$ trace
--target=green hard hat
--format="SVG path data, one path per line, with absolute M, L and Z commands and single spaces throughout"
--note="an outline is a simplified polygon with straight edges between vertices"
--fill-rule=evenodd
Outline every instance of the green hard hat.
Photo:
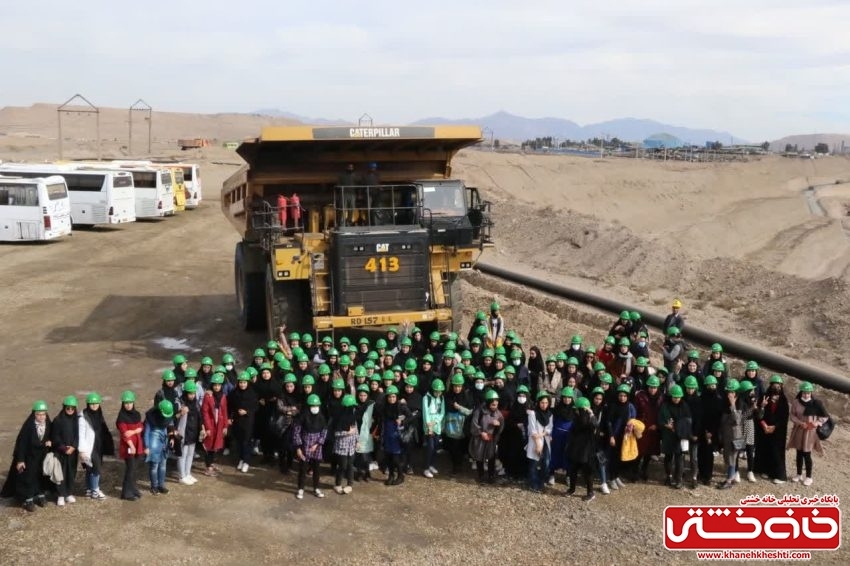
M 345 394 L 342 399 L 342 406 L 347 408 L 356 406 L 356 400 L 354 396 L 350 394 Z
M 391 385 L 387 387 L 386 391 L 386 395 L 398 395 L 399 392 L 398 389 L 395 385 Z
M 747 380 L 743 380 L 739 382 L 739 387 L 738 391 L 742 393 L 746 393 L 751 391 L 755 389 L 755 385 L 751 381 Z
M 235 363 L 235 359 L 233 355 L 229 353 L 225 353 L 222 357 L 222 364 L 231 364 Z
M 586 409 L 590 408 L 590 402 L 588 398 L 584 397 L 581 397 L 575 400 L 575 406 L 579 409 Z
M 369 370 L 369 369 L 373 370 L 376 368 L 375 363 L 371 360 L 366 360 L 363 365 L 364 369 Z
M 600 381 L 603 383 L 613 384 L 613 378 L 610 374 L 606 372 L 601 376 Z
M 456 341 L 450 340 L 445 344 L 445 349 L 446 351 L 450 350 L 452 351 L 456 351 L 457 349 Z
M 719 361 L 715 361 L 711 366 L 711 370 L 712 372 L 717 371 L 724 371 L 725 369 L 725 365 L 723 362 Z
M 683 392 L 681 386 L 678 385 L 674 385 L 670 387 L 670 392 L 669 390 L 670 397 L 675 398 L 679 398 L 683 397 Z
M 471 365 L 467 366 L 461 366 L 462 368 L 462 375 L 468 377 L 474 377 L 477 371 L 475 367 Z M 455 368 L 456 370 L 461 368 Z
M 450 349 L 446 349 L 443 353 L 443 360 L 447 360 L 453 358 L 455 354 L 454 350 Z
M 776 374 L 775 374 L 770 377 L 769 382 L 770 383 L 774 383 L 783 384 L 783 379 L 780 375 Z
M 569 365 L 573 365 L 577 366 L 578 364 L 579 363 L 577 358 L 573 357 L 570 357 L 566 360 L 566 364 Z
M 240 372 L 238 376 L 237 377 L 237 381 L 244 381 L 249 382 L 253 379 L 252 378 L 249 373 L 245 372 Z
M 610 335 L 606 337 L 604 341 L 606 344 L 610 344 L 612 345 L 616 343 L 616 340 L 614 336 L 610 336 Z
M 223 375 L 219 373 L 214 373 L 210 380 L 211 385 L 212 384 L 223 384 L 224 382 L 224 377 Z
M 508 374 L 512 375 L 516 375 L 516 368 L 510 365 L 505 367 L 504 372 L 507 376 Z M 472 366 L 469 367 L 472 369 Z
M 429 340 L 434 341 L 439 341 L 440 339 L 440 333 L 437 331 L 432 331 L 429 336 Z
M 660 387 L 660 380 L 658 377 L 653 375 L 653 376 L 649 377 L 646 382 L 647 387 Z
M 358 340 L 358 345 L 370 345 L 370 342 L 368 338 L 364 337 L 363 337 Z
M 406 338 L 402 339 L 400 345 L 403 346 L 412 346 L 413 344 L 412 339 L 408 337 L 404 337 Z
M 273 367 L 271 363 L 266 362 L 262 364 L 261 363 L 260 369 L 261 373 L 263 371 L 272 371 Z
M 479 310 L 476 314 L 476 320 L 481 321 L 485 321 L 486 319 L 486 313 L 483 311 Z
M 564 387 L 561 392 L 561 397 L 568 397 L 575 398 L 575 393 L 574 388 L 570 387 Z
M 406 385 L 413 387 L 417 387 L 418 385 L 418 377 L 415 375 L 410 375 L 406 377 L 404 381 Z M 433 389 L 433 384 L 432 387 Z
M 695 376 L 691 375 L 690 375 L 684 380 L 684 384 L 686 388 L 693 389 L 697 389 L 698 387 L 698 382 Z
M 425 354 L 422 358 L 422 363 L 428 362 L 429 363 L 433 364 L 434 360 L 434 357 L 430 354 Z
M 372 376 L 369 377 L 369 381 L 372 382 L 379 382 L 381 381 L 381 377 L 379 373 L 375 372 Z
M 290 373 L 287 373 L 284 377 L 283 382 L 284 384 L 289 383 L 297 384 L 297 378 L 294 374 Z
M 332 374 L 330 366 L 327 364 L 321 364 L 318 369 L 318 374 L 321 375 L 328 375 Z
M 366 377 L 367 374 L 366 369 L 364 366 L 360 365 L 361 366 L 356 366 L 354 372 L 354 376 L 357 378 L 362 377 Z
M 341 390 L 345 389 L 345 383 L 343 379 L 337 378 L 332 381 L 331 388 L 337 390 Z
M 127 390 L 122 393 L 121 398 L 122 403 L 135 403 L 136 397 L 133 391 Z
M 227 371 L 226 368 L 222 365 L 221 365 L 214 367 L 213 372 L 214 373 L 220 373 L 224 374 L 228 372 Z
M 259 373 L 255 367 L 251 366 L 250 366 L 245 370 L 253 377 L 257 377 Z
M 265 350 L 261 348 L 256 348 L 253 354 L 254 359 L 255 358 L 264 358 L 266 354 Z
M 387 345 L 387 343 L 385 339 L 381 338 L 376 341 L 375 346 L 376 349 L 386 349 Z
M 696 350 L 690 350 L 688 354 L 688 359 L 699 359 L 700 355 L 698 351 Z
M 490 306 L 490 310 L 493 311 L 498 311 L 500 310 L 500 306 L 498 302 L 492 302 Z
M 548 391 L 544 390 L 537 392 L 536 399 L 539 400 L 545 398 L 550 398 L 550 395 Z
M 394 372 L 391 370 L 385 370 L 382 375 L 382 380 L 394 380 L 395 378 Z
M 603 389 L 602 388 L 597 386 L 591 391 L 592 395 L 594 395 L 599 394 L 604 396 L 605 393 Z
M 276 352 L 273 358 L 275 362 L 280 363 L 287 359 L 283 353 L 284 352 L 277 351 L 279 352 Z
M 582 337 L 579 335 L 573 335 L 571 339 L 571 344 L 582 344 Z
M 162 416 L 166 418 L 171 418 L 174 414 L 174 407 L 172 403 L 168 400 L 163 399 L 158 405 L 158 408 Z
M 169 369 L 170 370 L 165 370 L 162 375 L 162 380 L 163 382 L 168 381 L 175 381 L 176 377 L 174 371 Z
M 678 327 L 674 326 L 670 326 L 667 330 L 667 335 L 670 336 L 676 336 L 681 334 L 681 330 Z
M 311 385 L 315 385 L 315 378 L 311 375 L 308 374 L 303 376 L 301 384 L 302 386 Z
M 316 406 L 320 406 L 321 402 L 319 396 L 315 394 L 312 394 L 307 397 L 307 405 L 311 407 Z
M 78 405 L 76 397 L 71 395 L 64 398 L 63 402 L 63 406 L 70 407 L 75 407 L 75 409 Z
M 89 404 L 101 404 L 102 400 L 100 395 L 96 392 L 92 392 L 87 395 L 86 399 L 86 403 Z
M 197 372 L 195 369 L 191 368 L 187 368 L 187 369 L 184 373 L 184 378 L 187 379 L 196 379 L 197 377 Z
M 465 381 L 464 380 L 464 376 L 462 375 L 456 374 L 451 377 L 451 385 L 464 385 Z
M 506 378 L 505 374 L 503 371 L 499 371 L 494 374 L 493 380 L 503 380 L 503 382 Z
M 297 332 L 292 332 L 291 334 L 290 332 L 289 339 L 291 341 L 300 341 L 300 334 Z
M 351 340 L 348 337 L 344 336 L 340 338 L 339 343 L 341 345 L 346 344 L 350 345 L 351 344 Z
M 210 366 L 214 365 L 213 359 L 208 356 L 206 356 L 201 359 L 201 365 L 210 365 Z
M 405 361 L 404 368 L 406 372 L 415 371 L 417 368 L 417 364 L 415 359 L 411 358 L 410 358 Z
M 635 311 L 632 311 L 629 313 L 629 317 L 631 321 L 636 321 L 641 319 L 641 316 L 639 312 Z
M 434 391 L 441 391 L 439 392 L 445 391 L 445 385 L 444 383 L 441 379 L 437 378 L 439 379 L 434 379 L 431 384 L 431 389 Z
M 472 360 L 473 356 L 471 351 L 468 350 L 464 350 L 461 354 L 461 359 L 464 360 Z
M 292 347 L 291 352 L 293 358 L 297 359 L 298 356 L 305 353 L 303 349 L 299 346 L 294 346 L 296 347 Z
M 378 361 L 379 357 L 380 357 L 379 354 L 375 351 L 370 351 L 367 355 L 367 359 L 370 361 L 374 362 Z
M 299 363 L 309 362 L 309 358 L 307 354 L 303 352 L 301 352 L 296 356 L 296 361 Z
M 631 390 L 631 388 L 626 384 L 622 384 L 617 387 L 617 392 L 620 393 L 624 393 L 629 394 Z
M 197 383 L 193 380 L 187 380 L 183 385 L 183 391 L 187 393 L 196 393 L 197 391 Z
M 664 366 L 659 366 L 656 370 L 657 374 L 663 374 L 665 375 L 669 374 L 669 370 Z
M 739 381 L 731 377 L 726 383 L 725 390 L 728 392 L 737 392 L 740 386 Z
M 33 404 L 32 408 L 33 412 L 46 412 L 48 409 L 47 403 L 45 401 L 41 400 L 36 400 Z
M 301 337 L 300 341 L 306 343 L 312 343 L 313 341 L 313 337 L 308 333 L 303 333 Z
M 622 310 L 620 314 L 620 319 L 627 320 L 631 319 L 630 318 L 630 312 L 627 310 Z
M 505 337 L 512 340 L 515 338 L 516 338 L 516 332 L 513 330 L 508 330 L 505 335 Z
M 558 352 L 555 356 L 555 360 L 558 361 L 562 361 L 566 362 L 568 358 L 565 352 Z
M 636 361 L 636 366 L 639 367 L 648 367 L 649 365 L 649 360 L 645 357 L 638 357 Z
M 369 393 L 370 390 L 368 385 L 364 383 L 359 385 L 358 385 L 356 389 L 358 393 L 363 392 Z
M 486 380 L 486 375 L 481 370 L 475 372 L 474 376 L 474 380 Z
M 394 326 L 392 326 L 387 329 L 387 333 L 390 334 L 388 333 L 398 334 L 398 331 L 396 327 Z
M 494 390 L 491 389 L 486 392 L 485 396 L 485 400 L 489 402 L 490 401 L 499 399 L 499 397 L 498 393 Z
M 495 351 L 491 348 L 487 348 L 483 351 L 482 356 L 484 358 L 493 358 L 495 355 Z
M 758 371 L 759 369 L 759 364 L 755 361 L 748 361 L 746 365 L 746 370 L 749 371 L 753 370 Z
M 470 341 L 470 346 L 476 345 L 480 346 L 482 343 L 481 339 L 479 337 L 475 336 Z
M 475 330 L 475 334 L 478 336 L 483 336 L 489 333 L 486 327 L 482 325 L 478 325 Z
M 292 366 L 291 362 L 287 359 L 283 359 L 282 361 L 278 363 L 278 367 L 283 371 L 288 372 L 292 370 Z
M 806 381 L 799 383 L 799 391 L 802 392 L 812 393 L 814 390 L 814 385 L 810 382 Z
M 496 356 L 495 361 L 501 361 L 499 362 L 506 363 L 507 361 L 507 357 L 504 355 L 500 354 Z
M 717 385 L 718 381 L 716 377 L 712 375 L 707 375 L 704 380 L 704 384 L 707 386 L 712 385 Z
M 187 362 L 187 359 L 185 355 L 181 354 L 178 354 L 173 357 L 173 363 L 175 366 L 180 365 Z
M 599 371 L 603 371 L 607 368 L 606 367 L 604 363 L 600 361 L 596 361 L 593 366 L 594 373 L 595 372 Z
M 514 349 L 510 354 L 510 358 L 513 359 L 521 359 L 523 354 L 521 350 L 517 349 Z
M 723 352 L 723 348 L 721 344 L 719 343 L 713 343 L 711 346 L 711 351 L 714 353 L 721 353 Z
M 630 346 L 631 344 L 630 340 L 628 338 L 624 337 L 620 339 L 619 344 L 621 346 Z
M 339 363 L 341 367 L 350 366 L 351 364 L 351 360 L 350 356 L 343 354 L 339 359 Z
M 517 394 L 522 393 L 528 394 L 529 392 L 529 388 L 525 385 L 519 385 L 517 389 Z
M 595 347 L 587 347 L 585 351 L 585 355 L 590 354 L 596 354 L 597 351 Z

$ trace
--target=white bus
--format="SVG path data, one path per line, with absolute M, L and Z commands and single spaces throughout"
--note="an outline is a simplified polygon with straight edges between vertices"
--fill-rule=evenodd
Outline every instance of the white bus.
M 199 166 L 197 164 L 183 163 L 179 163 L 175 165 L 182 167 L 184 176 L 184 185 L 186 193 L 186 209 L 196 209 L 202 199 L 202 185 Z
M 71 234 L 70 201 L 65 181 L 61 176 L 47 176 L 39 178 L 28 178 L 0 175 L 0 241 L 41 241 L 54 239 Z
M 104 171 L 80 170 L 79 165 L 53 164 L 0 163 L 0 174 L 13 174 L 17 176 L 32 178 L 48 175 L 59 175 L 65 178 L 70 197 L 71 207 L 71 221 L 73 225 L 104 225 L 134 222 L 136 217 L 133 181 L 131 173 L 126 171 Z
M 141 165 L 136 162 L 111 161 L 113 162 L 82 162 L 71 164 L 79 170 L 121 170 L 130 172 L 133 179 L 135 202 L 136 218 L 155 218 L 174 215 L 175 211 L 173 190 L 170 172 L 158 167 L 147 165 Z

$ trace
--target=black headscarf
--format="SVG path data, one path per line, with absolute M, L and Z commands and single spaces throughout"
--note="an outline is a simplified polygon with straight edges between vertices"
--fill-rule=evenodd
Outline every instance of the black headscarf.
M 302 413 L 302 430 L 308 433 L 317 433 L 325 430 L 327 426 L 327 422 L 325 417 L 320 410 L 315 416 L 309 409 Z
M 129 410 L 125 410 L 123 402 L 116 420 L 116 424 L 136 424 L 141 422 L 141 415 L 135 408 L 135 403 L 133 409 Z
M 355 407 L 343 407 L 335 417 L 335 429 L 339 431 L 347 431 L 356 424 Z
M 551 409 L 547 408 L 545 411 L 541 409 L 538 402 L 535 406 L 534 410 L 537 421 L 541 426 L 546 427 L 550 423 L 552 414 Z

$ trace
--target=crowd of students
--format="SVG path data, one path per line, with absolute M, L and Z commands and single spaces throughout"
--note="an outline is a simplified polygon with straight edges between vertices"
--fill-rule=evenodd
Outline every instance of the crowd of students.
M 126 464 L 120 498 L 131 502 L 141 498 L 135 471 L 142 459 L 147 465 L 150 495 L 166 494 L 166 466 L 173 460 L 179 483 L 189 486 L 199 481 L 192 473 L 196 451 L 203 453 L 203 475 L 214 477 L 221 473 L 222 458 L 231 455 L 237 470 L 246 474 L 255 459 L 276 464 L 282 474 L 297 473 L 295 496 L 302 500 L 309 476 L 313 495 L 322 499 L 323 461 L 336 494 L 351 494 L 355 483 L 373 481 L 379 472 L 386 486 L 399 486 L 416 467 L 429 480 L 439 475 L 438 452 L 447 452 L 447 475 L 461 474 L 469 461 L 480 483 L 523 482 L 535 493 L 555 484 L 555 475 L 563 472 L 571 496 L 581 474 L 588 500 L 593 500 L 596 480 L 603 495 L 626 487 L 627 482 L 649 481 L 651 467 L 663 466 L 664 483 L 675 489 L 711 484 L 716 475 L 714 458 L 722 453 L 723 463 L 716 486 L 725 490 L 740 481 L 745 461 L 747 481 L 755 482 L 758 475 L 778 485 L 786 481 L 785 449 L 796 451 L 794 482 L 813 484 L 812 452 L 819 452 L 833 422 L 807 382 L 802 382 L 796 395 L 788 399 L 781 375 L 763 376 L 756 362 L 749 361 L 741 375 L 732 377 L 720 343 L 713 345 L 707 359 L 684 344 L 677 300 L 663 326 L 664 340 L 659 352 L 663 364 L 650 366 L 649 332 L 638 313 L 623 311 L 598 350 L 574 335 L 564 350 L 545 356 L 536 345 L 526 349 L 520 336 L 508 330 L 497 303 L 491 304 L 489 314 L 480 310 L 466 337 L 423 331 L 407 323 L 376 340 L 324 337 L 316 343 L 310 334 L 293 332 L 254 351 L 246 368 L 239 370 L 235 356 L 226 353 L 219 364 L 205 356 L 195 370 L 184 355 L 176 355 L 144 416 L 136 408 L 136 394 L 125 390 L 115 424 L 117 451 L 97 393 L 89 393 L 80 412 L 75 396 L 66 397 L 58 414 L 50 420 L 46 402 L 36 401 L 17 438 L 3 496 L 16 496 L 28 512 L 45 505 L 48 491 L 55 491 L 57 506 L 73 503 L 78 465 L 85 471 L 85 496 L 95 500 L 105 499 L 100 483 L 104 456 L 117 456 Z

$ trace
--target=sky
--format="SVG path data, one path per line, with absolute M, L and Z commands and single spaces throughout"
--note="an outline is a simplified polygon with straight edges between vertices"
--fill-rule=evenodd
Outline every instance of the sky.
M 376 0 L 353 2 L 254 0 L 250 2 L 151 0 L 141 3 L 89 0 L 75 3 L 41 0 L 4 5 L 0 50 L 5 76 L 0 88 L 0 106 L 27 106 L 36 102 L 61 103 L 78 92 L 99 106 L 127 107 L 141 97 L 156 110 L 187 112 L 245 112 L 273 108 L 309 117 L 352 120 L 367 112 L 379 123 L 406 123 L 426 117 L 476 118 L 502 110 L 528 117 L 561 117 L 583 124 L 624 117 L 648 118 L 675 125 L 724 130 L 750 140 L 772 139 L 795 133 L 850 132 L 850 1 L 720 0 L 697 2 L 683 0 L 599 1 L 433 0 L 423 3 Z

